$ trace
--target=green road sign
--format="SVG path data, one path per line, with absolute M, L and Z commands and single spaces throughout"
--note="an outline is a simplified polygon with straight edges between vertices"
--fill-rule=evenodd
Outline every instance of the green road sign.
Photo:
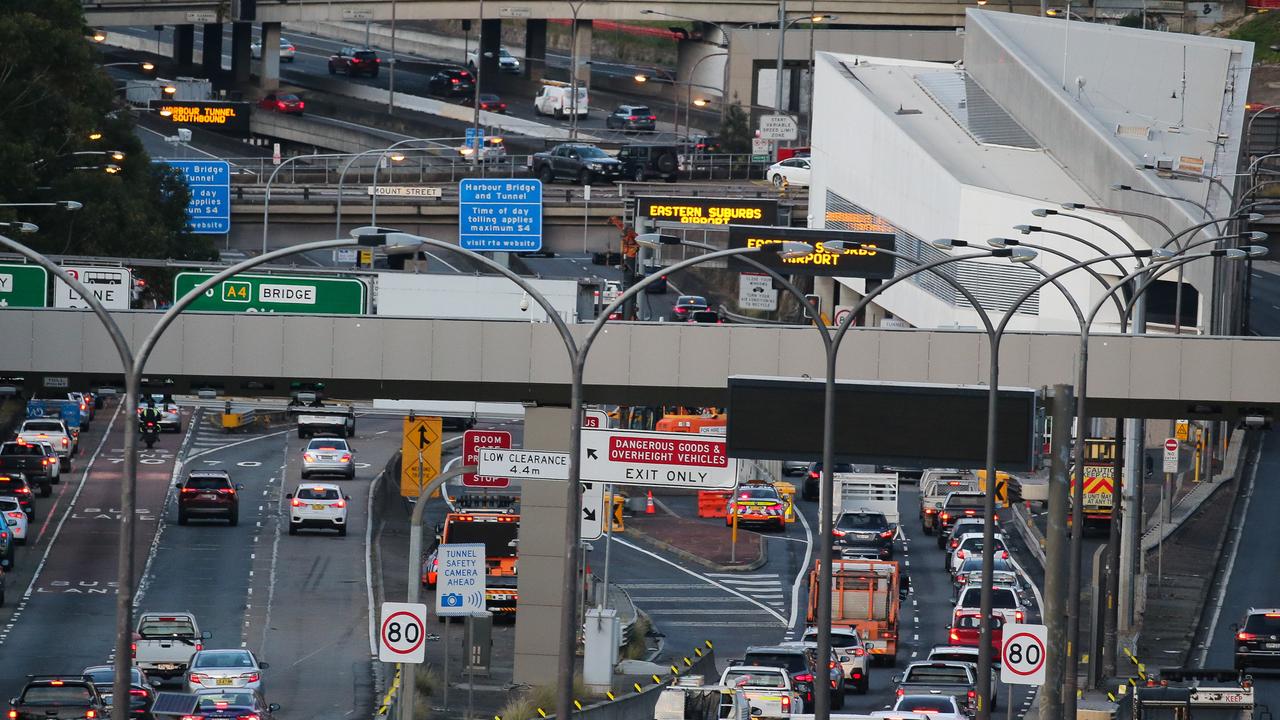
M 356 315 L 365 314 L 367 292 L 364 282 L 354 278 L 337 278 L 269 275 L 237 275 L 216 285 L 207 291 L 188 308 L 194 311 L 217 312 L 270 312 L 304 314 Z M 183 272 L 177 275 L 174 283 L 175 301 L 211 277 L 213 273 Z
M 48 273 L 44 268 L 36 265 L 10 264 L 0 264 L 0 308 L 13 307 L 27 308 L 38 307 L 47 307 Z

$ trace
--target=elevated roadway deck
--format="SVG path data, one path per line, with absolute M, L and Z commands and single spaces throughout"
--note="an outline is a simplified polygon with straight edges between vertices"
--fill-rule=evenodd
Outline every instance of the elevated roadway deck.
M 381 397 L 567 404 L 569 373 L 564 348 L 554 326 L 522 322 L 373 317 L 190 314 L 179 317 L 158 345 L 147 367 L 149 383 L 170 382 L 177 392 L 208 386 L 228 392 L 264 396 L 288 394 L 291 380 L 323 380 L 330 396 L 354 399 Z M 726 378 L 732 375 L 824 376 L 823 354 L 817 332 L 807 327 L 615 323 L 600 337 L 587 364 L 587 401 L 632 404 L 722 405 L 725 401 Z M 1101 335 L 1091 340 L 1089 386 L 1092 413 L 1102 416 L 1227 418 L 1280 407 L 1279 339 Z M 0 312 L 0 375 L 23 378 L 27 388 L 119 384 L 120 364 L 104 331 L 91 312 L 10 309 Z M 846 379 L 983 385 L 987 377 L 986 337 L 976 331 L 853 330 L 842 348 L 838 377 Z M 1038 333 L 1007 335 L 1001 357 L 1002 385 L 1032 387 L 1074 381 L 1077 336 Z M 154 311 L 114 312 L 115 319 L 137 347 L 160 315 Z M 586 326 L 575 326 L 574 333 L 585 336 Z

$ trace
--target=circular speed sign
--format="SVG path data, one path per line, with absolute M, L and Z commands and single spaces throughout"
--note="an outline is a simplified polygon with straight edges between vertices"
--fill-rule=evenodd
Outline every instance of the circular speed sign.
M 1042 684 L 1044 677 L 1044 665 L 1046 656 L 1043 630 L 1036 632 L 1034 628 L 1044 626 L 1019 626 L 1011 624 L 1005 628 L 1001 651 L 1002 679 L 1006 682 L 1021 684 Z
M 425 653 L 424 642 L 426 634 L 425 627 L 426 606 L 421 604 L 393 603 L 384 603 L 380 630 L 379 659 L 386 662 L 419 663 L 423 661 Z

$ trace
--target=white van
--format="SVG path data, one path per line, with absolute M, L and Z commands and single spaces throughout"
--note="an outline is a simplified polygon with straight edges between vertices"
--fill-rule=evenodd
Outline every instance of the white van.
M 572 89 L 569 83 L 554 81 L 546 81 L 534 99 L 535 111 L 540 114 L 568 118 L 575 109 L 571 96 Z M 588 116 L 588 107 L 589 101 L 588 92 L 586 86 L 578 85 L 577 90 L 576 112 L 580 118 Z

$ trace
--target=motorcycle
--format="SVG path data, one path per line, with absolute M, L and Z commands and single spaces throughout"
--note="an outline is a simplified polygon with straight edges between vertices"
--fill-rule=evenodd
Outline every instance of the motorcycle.
M 148 450 L 152 449 L 157 441 L 159 436 L 159 428 L 156 422 L 152 421 L 146 421 L 140 428 L 143 440 Z

